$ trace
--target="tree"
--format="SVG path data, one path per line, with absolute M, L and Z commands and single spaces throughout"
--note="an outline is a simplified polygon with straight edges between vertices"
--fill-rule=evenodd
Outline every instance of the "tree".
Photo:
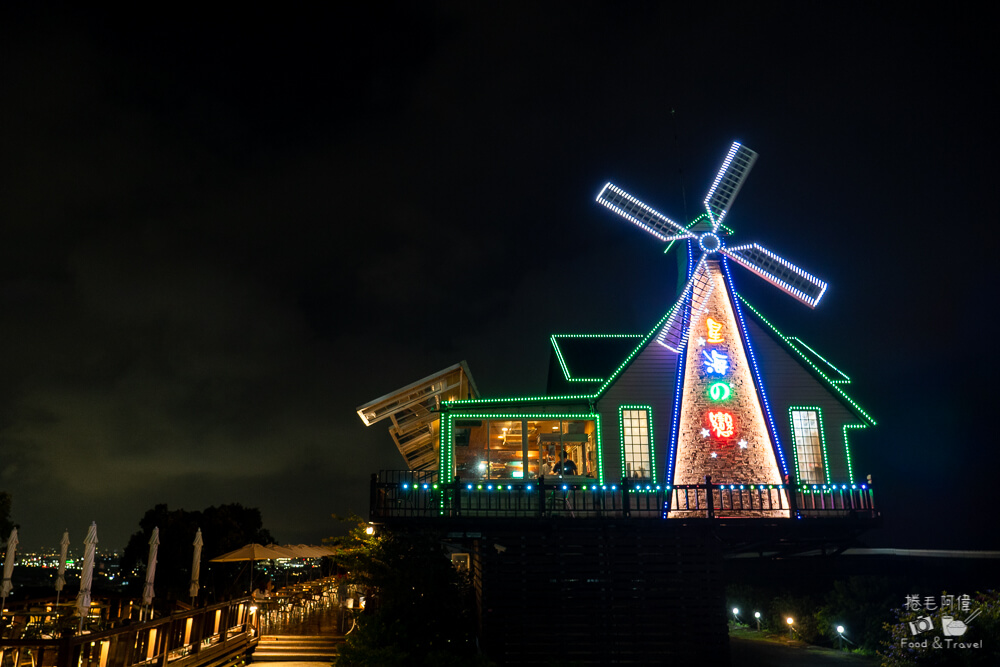
M 4 541 L 16 524 L 10 520 L 10 514 L 12 507 L 12 496 L 7 492 L 0 491 L 0 535 Z
M 139 523 L 141 529 L 131 536 L 120 561 L 121 570 L 127 577 L 131 575 L 138 581 L 143 577 L 149 548 L 148 544 L 154 528 L 159 527 L 160 541 L 157 559 L 156 582 L 157 597 L 161 599 L 187 599 L 194 540 L 197 530 L 201 528 L 204 544 L 202 554 L 201 584 L 206 584 L 206 576 L 215 577 L 214 586 L 225 592 L 235 577 L 235 571 L 227 573 L 218 568 L 210 570 L 205 566 L 210 559 L 253 542 L 264 544 L 275 542 L 270 532 L 264 528 L 260 509 L 246 508 L 239 504 L 230 504 L 210 507 L 202 511 L 170 510 L 166 504 L 159 504 L 146 512 Z
M 368 665 L 386 667 L 409 665 L 432 665 L 438 666 L 478 664 L 475 649 L 469 583 L 451 564 L 445 553 L 439 536 L 432 532 L 413 531 L 399 532 L 378 531 L 374 536 L 367 536 L 362 523 L 348 538 L 338 541 L 353 548 L 348 560 L 351 582 L 363 589 L 367 596 L 365 612 L 359 617 L 358 626 L 348 637 L 339 654 L 337 666 Z

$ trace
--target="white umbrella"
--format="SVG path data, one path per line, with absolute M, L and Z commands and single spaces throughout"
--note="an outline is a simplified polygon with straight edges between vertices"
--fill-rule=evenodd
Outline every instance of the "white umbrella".
M 70 542 L 67 529 L 64 534 L 60 542 L 61 549 L 59 565 L 57 578 L 55 584 L 55 589 L 57 592 L 57 605 L 59 602 L 59 597 L 65 585 L 65 572 L 68 553 L 68 547 Z
M 80 580 L 80 589 L 76 600 L 76 604 L 80 619 L 78 630 L 82 631 L 84 619 L 89 615 L 91 600 L 91 593 L 94 563 L 96 554 L 96 546 L 98 542 L 96 522 L 92 522 L 84 542 L 84 560 Z
M 14 565 L 16 558 L 16 550 L 19 543 L 16 527 L 11 530 L 7 543 L 3 571 L 3 576 L 2 585 L 0 585 L 0 599 L 4 600 L 8 597 L 12 590 L 12 584 L 11 579 Z M 4 603 L 0 601 L 0 609 Z
M 150 606 L 155 595 L 154 588 L 154 584 L 158 547 L 160 543 L 158 527 L 154 527 L 149 543 L 149 551 L 146 566 L 146 575 L 142 598 L 142 605 L 145 607 Z
M 193 558 L 191 570 L 191 580 L 189 593 L 192 600 L 197 597 L 199 591 L 200 585 L 199 579 L 200 575 L 200 561 L 203 544 L 202 534 L 200 528 L 197 531 L 193 544 Z
M 250 579 L 250 590 L 253 591 L 253 562 L 257 560 L 269 560 L 287 558 L 290 556 L 285 552 L 280 552 L 272 548 L 267 547 L 254 543 L 252 543 L 238 549 L 209 560 L 212 562 L 226 562 L 249 561 Z

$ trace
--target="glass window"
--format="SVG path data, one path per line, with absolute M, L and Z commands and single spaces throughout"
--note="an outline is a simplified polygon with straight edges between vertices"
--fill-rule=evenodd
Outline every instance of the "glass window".
M 639 480 L 651 480 L 651 441 L 648 409 L 622 409 L 620 418 L 622 432 L 624 476 L 630 479 Z
M 594 420 L 575 420 L 558 419 L 552 420 L 529 421 L 529 432 L 533 434 L 534 440 L 529 439 L 529 457 L 535 455 L 539 463 L 534 471 L 535 476 L 597 477 L 597 468 L 595 424 Z
M 823 462 L 819 415 L 817 410 L 792 410 L 791 415 L 793 431 L 793 440 L 795 447 L 799 478 L 800 483 L 814 484 L 827 482 Z
M 456 418 L 452 425 L 456 475 L 463 479 L 534 479 L 546 475 L 597 477 L 596 429 L 594 420 L 543 419 L 511 419 L 499 418 L 471 420 Z

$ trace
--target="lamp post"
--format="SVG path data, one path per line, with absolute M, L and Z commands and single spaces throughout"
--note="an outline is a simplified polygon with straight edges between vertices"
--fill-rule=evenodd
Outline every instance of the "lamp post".
M 789 630 L 789 636 L 791 640 L 793 637 L 793 629 L 794 619 L 790 616 L 786 618 L 786 623 L 788 624 Z
M 758 632 L 760 632 L 761 628 L 760 623 L 761 613 L 757 610 L 754 614 L 754 615 L 757 625 Z
M 731 609 L 734 616 L 734 623 L 738 624 L 739 620 L 738 616 L 739 612 L 739 608 L 735 607 Z
M 843 651 L 843 644 L 844 638 L 843 634 L 845 630 L 844 626 L 838 625 L 836 629 L 838 633 L 839 649 Z

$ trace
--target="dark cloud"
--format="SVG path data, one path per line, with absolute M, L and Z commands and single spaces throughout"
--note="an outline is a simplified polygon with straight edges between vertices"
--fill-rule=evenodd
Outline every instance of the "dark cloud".
M 466 358 L 482 390 L 492 394 L 539 391 L 547 373 L 549 333 L 645 331 L 673 298 L 674 267 L 655 245 L 591 204 L 599 185 L 611 178 L 678 219 L 694 212 L 726 144 L 739 137 L 762 154 L 732 221 L 743 239 L 758 240 L 832 282 L 823 306 L 812 313 L 741 272 L 736 283 L 789 333 L 801 335 L 855 377 L 855 392 L 882 424 L 858 438 L 858 467 L 882 477 L 893 542 L 915 540 L 923 507 L 912 487 L 950 488 L 964 483 L 961 462 L 983 454 L 961 390 L 975 373 L 968 363 L 937 361 L 938 348 L 967 329 L 965 314 L 979 312 L 985 270 L 946 257 L 953 229 L 985 243 L 988 126 L 980 92 L 986 52 L 971 23 L 873 14 L 866 17 L 801 8 L 774 17 L 748 6 L 729 14 L 669 6 L 587 3 L 512 6 L 451 3 L 296 14 L 293 10 L 193 15 L 167 7 L 157 19 L 65 9 L 13 8 L 3 25 L 0 92 L 0 485 L 10 492 L 26 545 L 54 544 L 65 527 L 80 533 L 96 519 L 108 546 L 122 545 L 145 510 L 160 502 L 193 510 L 230 501 L 262 508 L 266 526 L 282 540 L 315 541 L 335 529 L 328 514 L 366 511 L 368 474 L 402 464 L 382 426 L 363 428 L 354 406 Z M 966 528 L 928 510 L 948 537 Z

